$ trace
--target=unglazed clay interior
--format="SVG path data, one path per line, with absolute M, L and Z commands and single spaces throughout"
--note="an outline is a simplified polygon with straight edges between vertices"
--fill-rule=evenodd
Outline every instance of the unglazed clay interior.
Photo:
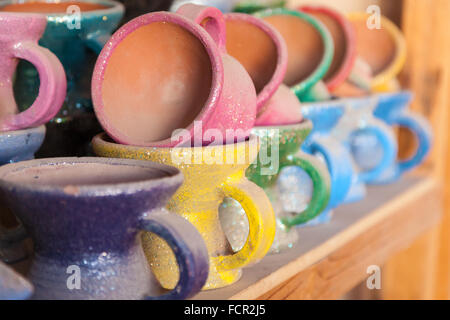
M 176 24 L 165 22 L 156 22 L 139 28 L 131 33 L 122 40 L 113 51 L 107 64 L 102 85 L 102 97 L 106 119 L 113 127 L 132 139 L 148 142 L 160 141 L 170 138 L 174 130 L 188 127 L 202 110 L 210 94 L 212 79 L 212 67 L 210 58 L 203 45 L 194 35 Z
M 126 165 L 99 163 L 58 163 L 25 168 L 15 171 L 8 172 L 1 178 L 7 181 L 30 185 L 48 186 L 55 187 L 96 185 L 126 183 L 137 182 L 166 177 L 171 175 L 163 171 L 152 168 Z
M 357 52 L 371 67 L 374 75 L 378 74 L 387 68 L 394 60 L 396 52 L 396 44 L 394 38 L 390 35 L 388 31 L 381 26 L 381 29 L 368 29 L 365 18 L 364 20 L 352 21 L 352 23 L 356 31 Z
M 257 93 L 258 93 L 269 83 L 272 78 L 276 68 L 278 55 L 276 45 L 270 36 L 258 27 L 250 23 L 244 21 L 229 19 L 226 23 L 227 45 L 227 52 L 241 63 L 245 68 L 253 80 Z
M 319 65 L 324 55 L 324 45 L 320 33 L 314 27 L 304 20 L 296 16 L 284 15 L 275 15 L 264 18 L 264 20 L 274 26 L 282 35 L 286 42 L 288 50 L 288 68 L 284 79 L 284 83 L 289 86 L 295 85 L 308 78 Z
M 345 58 L 347 47 L 347 40 L 346 35 L 342 27 L 337 20 L 330 16 L 326 14 L 319 12 L 313 13 L 307 13 L 310 14 L 319 20 L 326 26 L 332 37 L 334 44 L 334 54 L 333 58 L 332 63 L 324 78 L 325 81 L 331 79 L 341 68 Z
M 0 8 L 0 11 L 17 12 L 47 13 L 66 13 L 68 7 L 73 5 L 78 6 L 81 12 L 88 11 L 101 10 L 109 7 L 104 5 L 94 3 L 90 3 L 78 1 L 71 1 L 63 2 L 47 3 L 43 1 L 29 1 L 31 2 L 21 3 L 9 4 Z

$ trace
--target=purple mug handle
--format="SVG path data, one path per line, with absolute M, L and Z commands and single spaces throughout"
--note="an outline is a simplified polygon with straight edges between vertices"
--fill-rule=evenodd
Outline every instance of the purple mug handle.
M 222 13 L 218 8 L 199 5 L 191 4 L 188 3 L 180 7 L 175 13 L 182 15 L 187 18 L 193 21 L 203 27 L 210 35 L 218 46 L 220 52 L 222 53 L 226 52 L 226 26 L 224 18 Z
M 24 41 L 15 45 L 12 54 L 16 58 L 27 60 L 34 65 L 39 74 L 40 82 L 39 94 L 33 104 L 26 110 L 17 114 L 8 115 L 0 120 L 0 131 L 7 131 L 18 130 L 31 127 L 35 127 L 46 123 L 56 115 L 64 102 L 67 84 L 64 69 L 57 57 L 47 49 L 40 46 L 34 42 L 30 41 Z

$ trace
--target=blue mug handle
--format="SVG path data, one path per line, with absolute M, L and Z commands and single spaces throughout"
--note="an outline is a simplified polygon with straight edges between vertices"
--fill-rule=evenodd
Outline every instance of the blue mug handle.
M 383 156 L 379 164 L 375 167 L 369 170 L 358 173 L 358 182 L 365 183 L 370 183 L 377 180 L 378 177 L 387 169 L 395 163 L 397 154 L 397 142 L 392 129 L 386 124 L 382 121 L 376 118 L 374 118 L 369 120 L 367 124 L 363 127 L 356 130 L 364 130 L 364 131 L 374 135 L 378 140 L 382 147 L 383 151 Z
M 345 198 L 351 187 L 352 182 L 352 178 L 355 174 L 353 170 L 351 156 L 347 149 L 338 141 L 331 137 L 311 137 L 308 147 L 304 150 L 313 155 L 319 152 L 324 158 L 331 176 L 331 188 L 330 199 L 328 204 L 328 208 L 333 208 L 340 204 Z
M 174 289 L 167 293 L 160 296 L 147 296 L 143 299 L 150 300 L 165 300 L 186 299 L 198 293 L 203 287 L 208 277 L 209 269 L 209 257 L 207 249 L 202 237 L 194 226 L 182 217 L 163 210 L 149 213 L 145 219 L 141 219 L 140 224 L 141 229 L 155 234 L 164 239 L 171 248 L 176 257 L 180 272 L 178 282 Z
M 410 159 L 398 161 L 396 164 L 398 173 L 401 174 L 406 171 L 410 170 L 414 168 L 420 164 L 431 149 L 432 134 L 432 130 L 429 123 L 425 118 L 420 115 L 413 113 L 409 111 L 404 111 L 397 114 L 390 118 L 388 122 L 391 125 L 396 125 L 400 126 L 410 130 L 416 137 L 418 141 L 418 146 L 416 152 Z

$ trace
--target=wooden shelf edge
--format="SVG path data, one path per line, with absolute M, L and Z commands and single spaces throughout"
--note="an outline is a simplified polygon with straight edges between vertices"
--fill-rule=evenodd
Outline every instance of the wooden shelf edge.
M 320 245 L 237 293 L 233 294 L 229 299 L 249 300 L 258 299 L 321 298 L 338 298 L 361 281 L 367 276 L 366 269 L 360 262 L 355 264 L 351 261 L 369 261 L 371 256 L 374 263 L 382 265 L 389 257 L 412 243 L 418 236 L 438 223 L 442 215 L 441 192 L 441 186 L 437 179 L 427 177 L 392 200 L 386 203 L 341 232 L 332 237 Z M 352 274 L 350 279 L 334 281 L 339 276 L 348 276 L 352 269 L 359 275 Z M 336 270 L 326 270 L 339 261 Z M 320 285 L 309 283 L 318 281 L 312 278 L 319 278 Z M 388 232 L 388 237 L 382 236 L 383 232 Z M 367 249 L 373 253 L 368 254 Z M 324 271 L 327 275 L 324 279 Z

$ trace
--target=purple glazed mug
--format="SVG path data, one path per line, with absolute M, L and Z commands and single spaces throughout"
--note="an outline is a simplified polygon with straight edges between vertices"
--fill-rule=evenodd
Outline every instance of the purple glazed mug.
M 282 83 L 286 73 L 288 61 L 288 54 L 286 44 L 280 33 L 273 27 L 261 19 L 250 15 L 239 13 L 230 13 L 225 15 L 227 31 L 227 51 L 243 65 L 253 80 L 257 94 L 257 116 L 255 125 L 280 125 L 298 123 L 302 121 L 301 106 L 295 94 L 287 86 Z
M 252 80 L 241 64 L 226 53 L 225 42 L 225 24 L 222 13 L 216 8 L 186 4 L 179 9 L 177 13 L 159 12 L 146 14 L 132 20 L 120 28 L 112 37 L 101 52 L 95 67 L 92 82 L 92 93 L 95 112 L 102 126 L 111 138 L 120 143 L 141 146 L 168 147 L 181 146 L 198 146 L 246 140 L 254 124 L 256 115 L 256 93 Z M 210 138 L 204 137 L 203 133 L 208 130 Z M 198 24 L 203 24 L 205 29 Z
M 34 14 L 25 14 L 1 12 L 0 17 L 0 131 L 13 131 L 41 125 L 47 122 L 56 115 L 63 103 L 66 91 L 66 81 L 64 69 L 55 55 L 48 50 L 38 45 L 38 41 L 43 34 L 47 23 L 45 16 Z M 13 78 L 19 59 L 24 59 L 35 65 L 40 77 L 40 84 L 39 93 L 35 101 L 28 109 L 19 113 L 13 91 Z

